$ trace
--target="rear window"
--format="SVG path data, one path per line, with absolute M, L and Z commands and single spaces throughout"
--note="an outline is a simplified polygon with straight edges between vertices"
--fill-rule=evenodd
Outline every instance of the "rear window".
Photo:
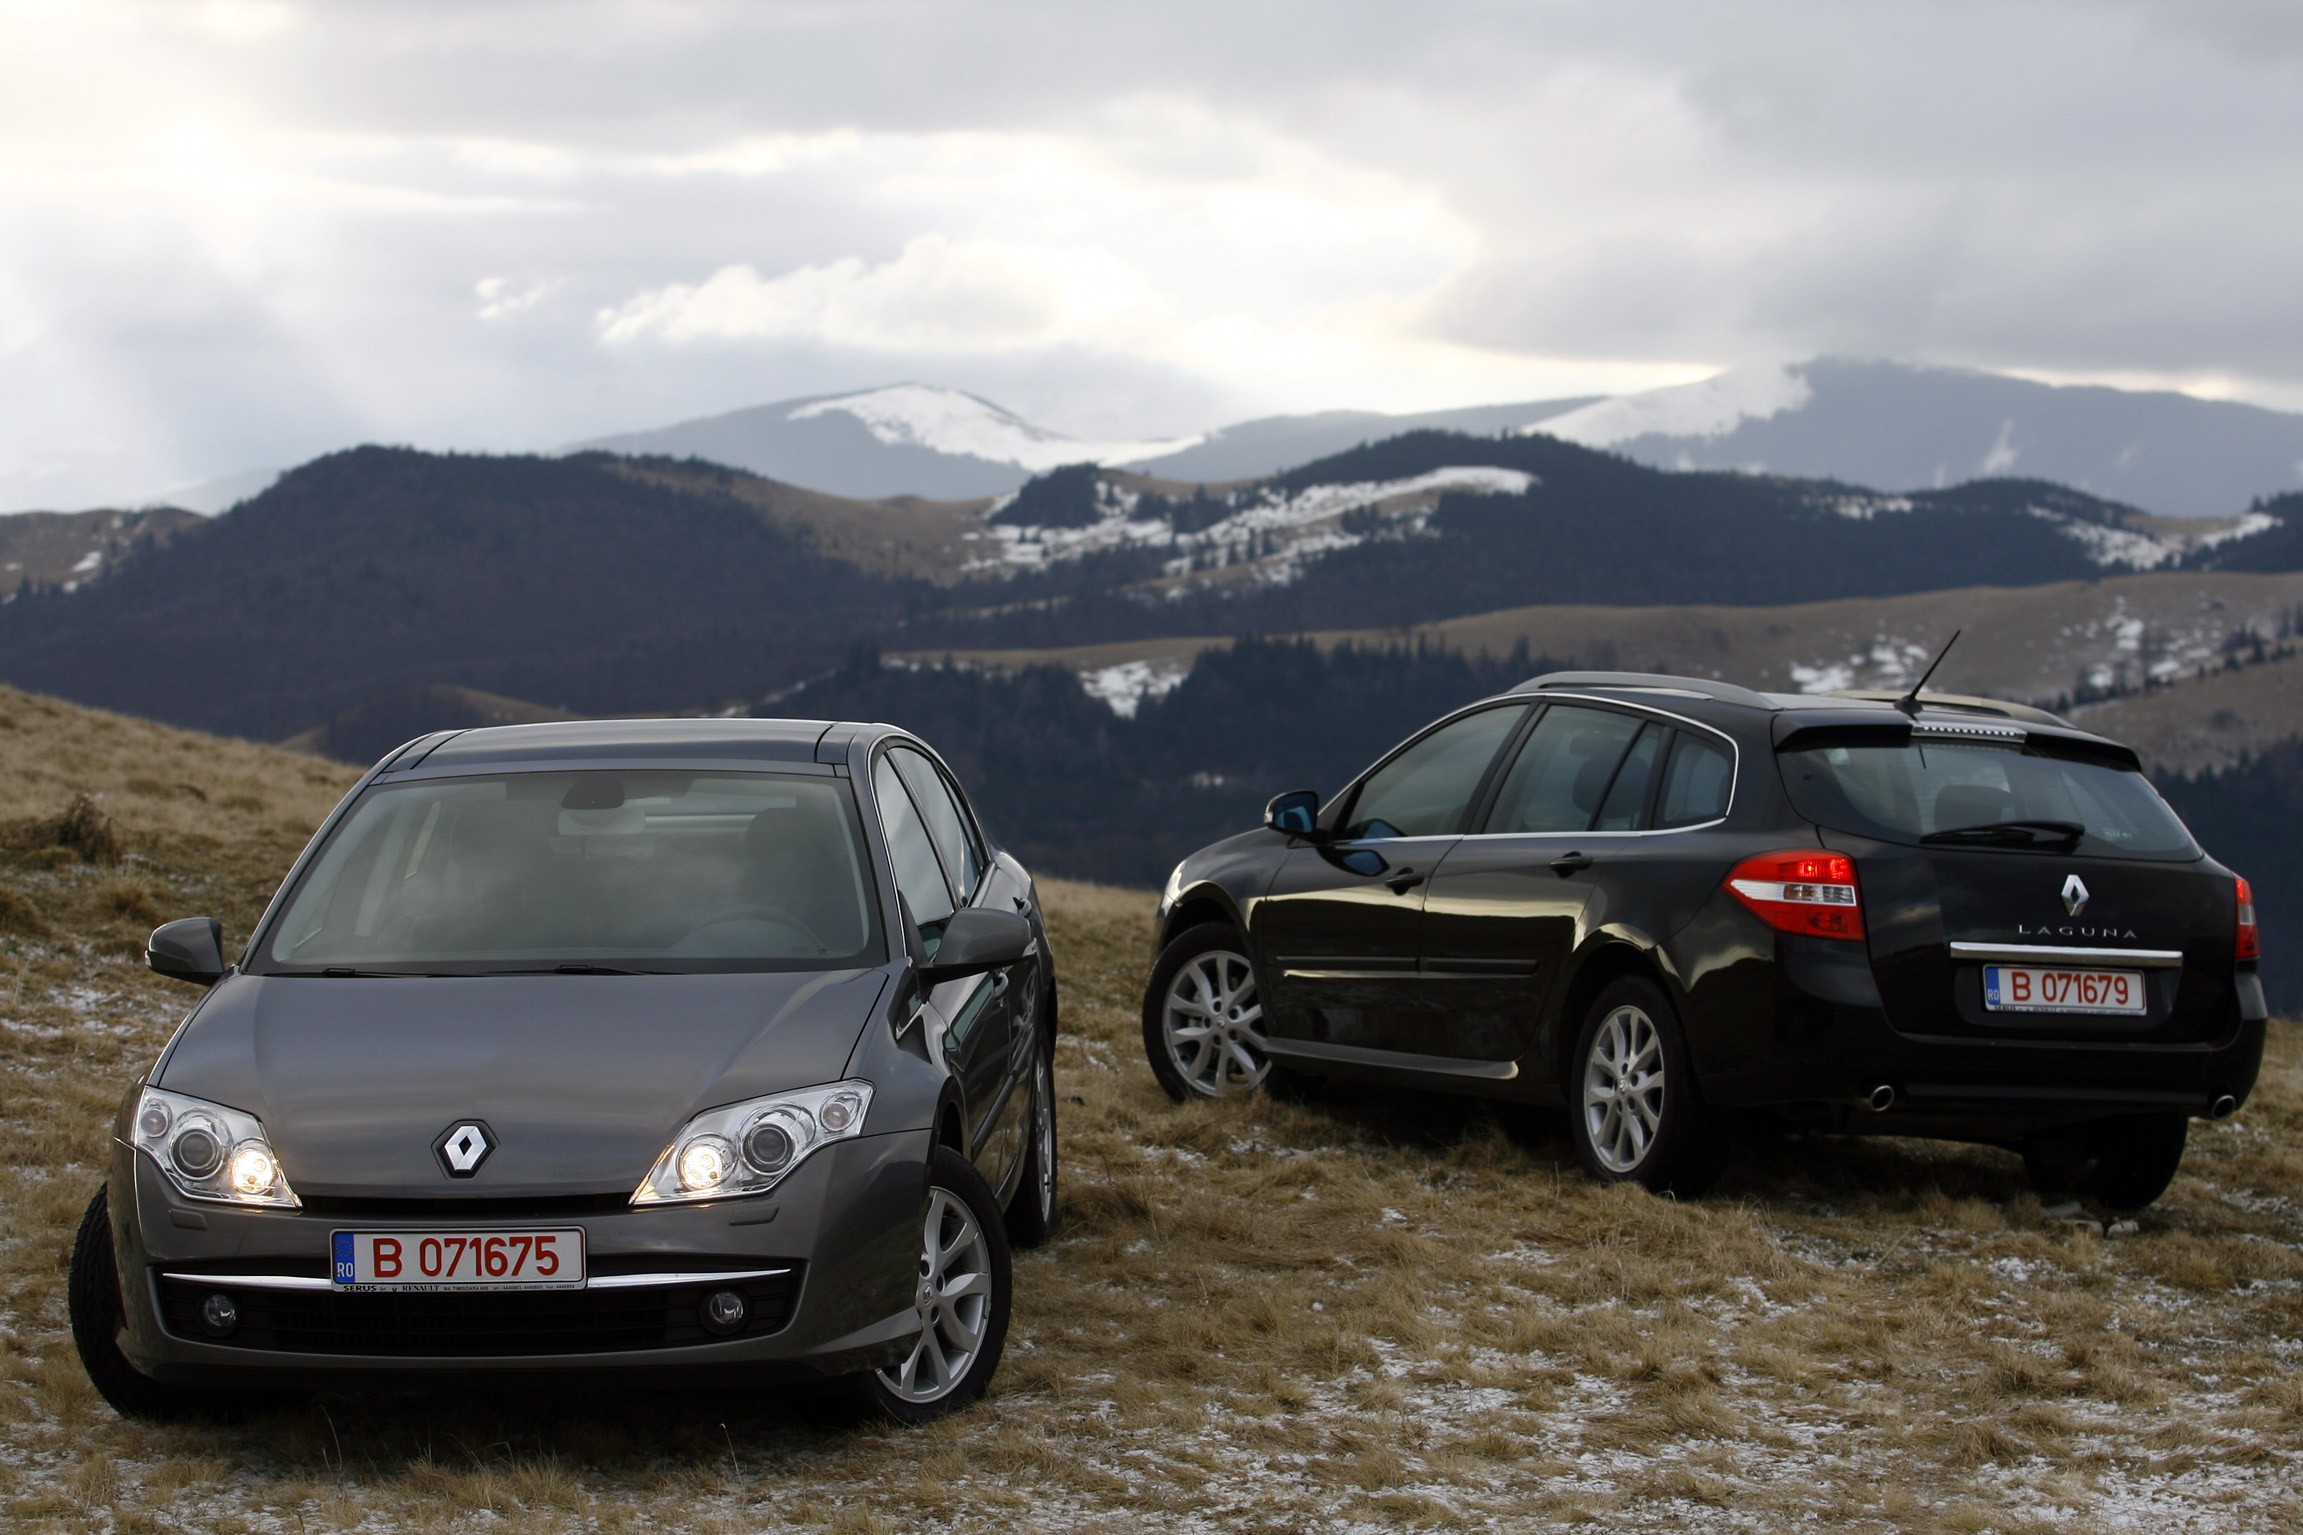
M 1779 757 L 1787 790 L 1799 815 L 1824 827 L 1901 843 L 1939 842 L 1949 846 L 2040 850 L 2085 856 L 2188 860 L 2202 855 L 2187 830 L 2139 772 L 2057 756 L 2014 745 L 1914 742 L 1907 744 L 1833 745 L 1783 752 Z M 2076 842 L 2060 836 L 2057 826 L 2078 828 Z M 2009 823 L 2031 823 L 2031 840 Z M 1992 827 L 2007 827 L 2005 837 L 1993 837 Z
M 658 973 L 745 970 L 824 970 L 881 963 L 884 958 L 854 801 L 844 780 L 798 775 L 629 771 L 508 773 L 372 787 L 334 829 L 295 887 L 251 970 L 275 974 L 331 971 L 471 975 L 577 968 Z

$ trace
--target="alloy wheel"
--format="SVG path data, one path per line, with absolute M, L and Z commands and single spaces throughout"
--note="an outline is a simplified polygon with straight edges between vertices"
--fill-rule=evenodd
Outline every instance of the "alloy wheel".
M 1233 1091 L 1251 1091 L 1263 1083 L 1270 1070 L 1253 967 L 1245 955 L 1230 950 L 1213 950 L 1195 956 L 1178 969 L 1168 988 L 1163 1007 L 1162 1031 L 1171 1062 L 1187 1086 L 1200 1096 L 1215 1097 Z
M 930 1404 L 952 1392 L 969 1372 L 983 1346 L 992 1297 L 991 1257 L 985 1235 L 968 1206 L 952 1192 L 938 1186 L 930 1191 L 915 1300 L 921 1333 L 902 1365 L 877 1372 L 886 1390 L 907 1402 Z
M 1661 1037 L 1653 1021 L 1641 1007 L 1626 1004 L 1610 1012 L 1594 1034 L 1583 1072 L 1582 1110 L 1586 1135 L 1596 1159 L 1611 1173 L 1630 1174 L 1642 1165 L 1661 1130 L 1666 1088 Z

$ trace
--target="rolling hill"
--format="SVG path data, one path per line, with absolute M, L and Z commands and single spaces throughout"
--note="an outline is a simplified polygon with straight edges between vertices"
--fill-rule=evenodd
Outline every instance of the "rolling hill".
M 1938 487 L 1970 479 L 2014 475 L 2049 480 L 2166 515 L 2230 515 L 2253 500 L 2303 486 L 2303 415 L 2172 393 L 2044 384 L 1980 371 L 1826 358 L 1788 365 L 1740 368 L 1697 383 L 1607 399 L 1531 421 L 1520 429 L 1619 452 L 1651 466 L 1673 469 L 1735 469 L 1849 481 L 1888 488 Z

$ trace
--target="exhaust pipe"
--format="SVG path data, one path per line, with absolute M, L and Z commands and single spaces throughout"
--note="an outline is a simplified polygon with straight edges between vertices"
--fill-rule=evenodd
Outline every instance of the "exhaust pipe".
M 1896 1097 L 1896 1093 L 1892 1085 L 1883 1084 L 1873 1089 L 1864 1101 L 1865 1107 L 1873 1113 L 1884 1113 L 1892 1107 Z
M 2233 1095 L 2226 1094 L 2216 1098 L 2210 1106 L 2208 1112 L 2210 1118 L 2217 1120 L 2228 1119 L 2235 1111 L 2238 1103 Z

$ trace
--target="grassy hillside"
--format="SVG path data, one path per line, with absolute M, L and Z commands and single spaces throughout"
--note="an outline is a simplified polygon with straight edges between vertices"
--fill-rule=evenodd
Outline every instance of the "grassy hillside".
M 0 911 L 10 980 L 0 1024 L 0 1526 L 34 1535 L 167 1530 L 596 1531 L 1477 1528 L 1596 1522 L 1612 1529 L 2265 1530 L 2303 1522 L 2303 1401 L 2291 1349 L 2303 1329 L 2303 1039 L 2281 1024 L 2262 1091 L 2238 1120 L 2197 1130 L 2183 1176 L 2132 1233 L 2041 1211 L 2012 1157 L 1996 1151 L 1810 1137 L 1754 1146 L 1713 1198 L 1679 1203 L 1585 1184 L 1557 1141 L 1514 1139 L 1487 1109 L 1413 1095 L 1342 1091 L 1306 1104 L 1169 1105 L 1140 1061 L 1136 1013 L 1150 894 L 1053 882 L 1048 889 L 1067 1029 L 1058 1057 L 1065 1154 L 1062 1233 L 1020 1264 L 1009 1353 L 989 1402 L 928 1432 L 822 1430 L 779 1397 L 562 1390 L 543 1397 L 341 1398 L 242 1427 L 148 1429 L 115 1419 L 84 1380 L 65 1333 L 63 1264 L 121 1086 L 148 1062 L 191 995 L 134 964 L 135 939 L 156 915 L 210 909 L 237 935 L 348 774 L 328 764 L 0 693 Z M 120 859 L 92 863 L 86 814 L 59 840 L 58 813 L 83 789 L 109 817 Z

